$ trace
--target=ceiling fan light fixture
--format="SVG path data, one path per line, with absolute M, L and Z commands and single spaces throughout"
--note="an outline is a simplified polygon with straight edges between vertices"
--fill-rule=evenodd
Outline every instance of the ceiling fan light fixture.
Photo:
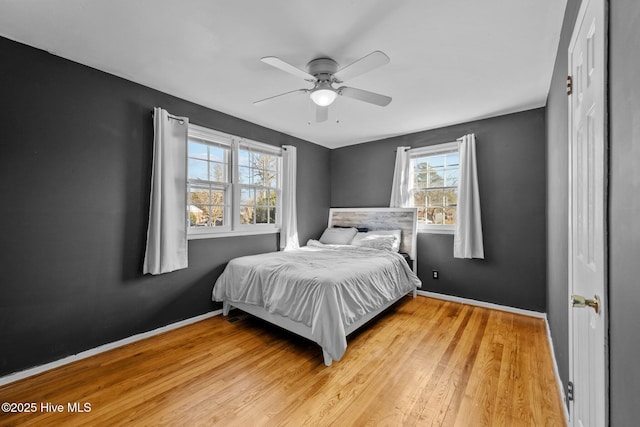
M 324 86 L 321 86 L 311 91 L 310 96 L 312 100 L 316 105 L 321 106 L 328 106 L 334 102 L 338 94 L 328 85 Z

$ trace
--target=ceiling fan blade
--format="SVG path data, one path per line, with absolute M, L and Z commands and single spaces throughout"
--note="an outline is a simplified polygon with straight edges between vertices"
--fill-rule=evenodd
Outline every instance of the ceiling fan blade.
M 321 123 L 319 122 L 324 122 L 328 120 L 328 106 L 322 106 L 316 105 L 316 122 Z
M 355 99 L 377 105 L 382 106 L 387 106 L 391 102 L 392 98 L 387 96 L 363 90 L 349 87 L 342 86 L 336 91 L 340 95 Z
M 293 75 L 301 78 L 307 80 L 314 82 L 316 77 L 276 57 L 262 57 L 261 61 L 274 67 Z
M 297 93 L 307 93 L 310 91 L 306 89 L 298 89 L 296 90 L 287 92 L 277 95 L 253 102 L 253 105 L 259 106 L 269 102 L 270 101 L 276 98 L 284 97 L 288 95 L 291 95 Z
M 334 73 L 334 77 L 341 82 L 365 73 L 390 62 L 390 59 L 387 55 L 380 51 L 375 51 L 371 53 L 347 66 Z

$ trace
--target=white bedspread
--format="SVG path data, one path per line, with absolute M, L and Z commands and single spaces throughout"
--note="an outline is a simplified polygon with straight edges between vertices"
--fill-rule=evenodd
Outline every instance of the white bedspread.
M 318 243 L 296 250 L 241 257 L 231 261 L 216 282 L 213 291 L 213 300 L 218 301 L 241 302 L 264 307 L 268 312 L 278 314 L 309 326 L 313 337 L 329 354 L 333 360 L 340 360 L 347 347 L 345 328 L 369 312 L 374 311 L 389 302 L 421 286 L 421 282 L 408 266 L 400 254 L 387 251 L 349 246 L 324 245 Z

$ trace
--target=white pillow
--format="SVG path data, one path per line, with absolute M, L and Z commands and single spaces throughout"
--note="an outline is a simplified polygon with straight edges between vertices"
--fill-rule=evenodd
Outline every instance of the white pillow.
M 354 228 L 327 228 L 323 233 L 319 240 L 322 244 L 348 245 L 356 234 L 358 229 Z
M 368 233 L 358 233 L 354 238 L 350 244 L 354 246 L 370 248 L 382 250 L 393 251 L 393 247 L 395 238 L 394 236 L 383 236 L 379 235 L 361 236 L 358 235 L 365 235 Z
M 360 243 L 367 240 L 371 241 L 385 237 L 393 239 L 392 246 L 391 250 L 395 252 L 399 252 L 400 245 L 401 239 L 401 230 L 373 230 L 366 232 L 362 233 L 358 233 L 352 240 L 351 244 L 355 246 L 366 246 Z

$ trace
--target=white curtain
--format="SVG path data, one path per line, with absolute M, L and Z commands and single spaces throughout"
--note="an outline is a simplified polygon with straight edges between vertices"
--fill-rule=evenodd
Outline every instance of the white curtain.
M 282 146 L 283 152 L 283 172 L 282 195 L 282 213 L 281 236 L 280 241 L 281 249 L 290 250 L 299 248 L 299 239 L 297 229 L 297 206 L 296 195 L 297 151 L 295 146 L 288 145 Z
M 143 273 L 158 274 L 169 272 L 187 267 L 188 257 L 187 249 L 186 166 L 188 119 L 183 117 L 177 117 L 170 115 L 167 111 L 160 108 L 154 108 L 154 141 L 152 175 L 149 218 L 146 249 L 143 268 Z
M 405 207 L 409 206 L 409 192 L 410 160 L 408 151 L 411 147 L 401 146 L 402 147 L 397 147 L 395 164 L 390 203 L 390 207 Z
M 458 140 L 459 148 L 459 172 L 457 218 L 454 239 L 454 258 L 484 258 L 483 239 L 482 233 L 481 214 L 477 173 L 475 138 L 475 134 L 468 134 Z

